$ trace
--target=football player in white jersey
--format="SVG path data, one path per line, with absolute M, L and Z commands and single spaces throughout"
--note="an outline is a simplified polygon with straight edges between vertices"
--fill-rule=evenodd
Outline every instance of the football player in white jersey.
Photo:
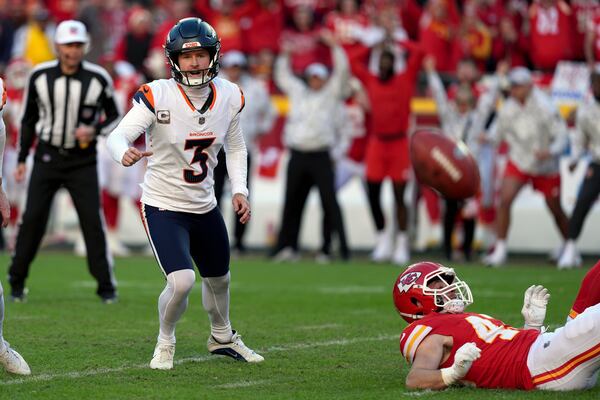
M 171 68 L 172 79 L 154 81 L 142 86 L 134 96 L 132 108 L 108 138 L 107 144 L 113 158 L 125 166 L 131 166 L 144 157 L 148 157 L 147 169 L 142 186 L 142 218 L 157 261 L 166 278 L 166 286 L 158 300 L 160 326 L 158 340 L 150 366 L 154 369 L 172 369 L 175 346 L 175 325 L 187 307 L 188 296 L 195 282 L 194 262 L 202 277 L 202 301 L 210 319 L 211 331 L 207 345 L 210 353 L 226 355 L 240 361 L 261 362 L 264 358 L 245 345 L 236 331 L 232 330 L 229 318 L 229 247 L 227 231 L 215 199 L 213 187 L 213 170 L 216 165 L 218 151 L 224 146 L 227 153 L 227 167 L 233 194 L 233 208 L 243 224 L 249 221 L 251 212 L 247 196 L 247 152 L 239 122 L 245 99 L 238 86 L 224 79 L 218 78 L 220 42 L 216 32 L 209 24 L 198 18 L 181 19 L 170 31 L 165 42 L 165 54 Z M 145 131 L 147 151 L 141 151 L 132 146 L 133 141 Z
M 31 373 L 30 368 L 26 362 L 20 354 L 10 347 L 9 343 L 3 339 L 4 302 L 2 285 L 0 283 L 0 363 L 7 372 L 23 375 L 28 375 Z M 6 139 L 6 128 L 3 119 L 3 109 L 6 102 L 6 91 L 3 80 L 0 77 L 0 92 L 1 96 L 0 103 L 0 207 L 1 223 L 2 227 L 8 226 L 10 215 L 10 207 L 7 196 L 2 188 L 2 176 L 1 169 Z

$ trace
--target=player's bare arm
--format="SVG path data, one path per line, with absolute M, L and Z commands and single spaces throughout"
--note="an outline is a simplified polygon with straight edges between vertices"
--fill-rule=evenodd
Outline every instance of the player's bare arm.
M 150 151 L 142 151 L 133 147 L 129 147 L 127 151 L 125 152 L 121 161 L 122 165 L 128 167 L 133 165 L 144 157 L 148 157 L 154 154 Z
M 416 353 L 411 369 L 406 378 L 406 387 L 409 389 L 429 389 L 440 390 L 447 387 L 443 380 L 439 367 L 449 356 L 453 343 L 452 337 L 433 334 L 429 336 L 422 341 Z
M 251 216 L 251 211 L 250 204 L 246 196 L 240 193 L 233 194 L 232 201 L 233 209 L 239 217 L 239 221 L 243 224 L 245 224 L 250 220 Z

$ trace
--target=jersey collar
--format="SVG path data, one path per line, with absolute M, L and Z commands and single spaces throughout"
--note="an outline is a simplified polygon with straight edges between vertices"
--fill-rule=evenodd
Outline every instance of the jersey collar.
M 195 108 L 193 104 L 179 83 L 176 84 L 185 101 L 192 111 L 197 111 L 203 114 L 208 110 L 212 110 L 216 101 L 217 94 L 215 85 L 211 81 L 209 84 L 210 92 L 208 97 L 203 106 L 199 110 Z

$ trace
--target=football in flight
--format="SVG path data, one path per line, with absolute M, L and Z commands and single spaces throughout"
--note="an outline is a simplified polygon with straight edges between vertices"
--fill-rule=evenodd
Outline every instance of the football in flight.
M 444 197 L 457 200 L 469 198 L 477 194 L 480 184 L 480 178 L 478 166 L 476 161 L 467 147 L 463 142 L 445 136 L 441 131 L 429 130 L 419 130 L 412 135 L 410 142 L 410 153 L 412 164 L 417 180 L 441 193 Z

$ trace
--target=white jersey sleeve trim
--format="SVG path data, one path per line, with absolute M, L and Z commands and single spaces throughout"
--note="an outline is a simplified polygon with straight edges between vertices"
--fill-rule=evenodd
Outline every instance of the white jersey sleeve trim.
M 431 332 L 432 328 L 428 326 L 424 325 L 417 325 L 406 340 L 402 350 L 402 352 L 407 361 L 411 364 L 413 363 L 416 352 L 420 344 L 427 335 Z

